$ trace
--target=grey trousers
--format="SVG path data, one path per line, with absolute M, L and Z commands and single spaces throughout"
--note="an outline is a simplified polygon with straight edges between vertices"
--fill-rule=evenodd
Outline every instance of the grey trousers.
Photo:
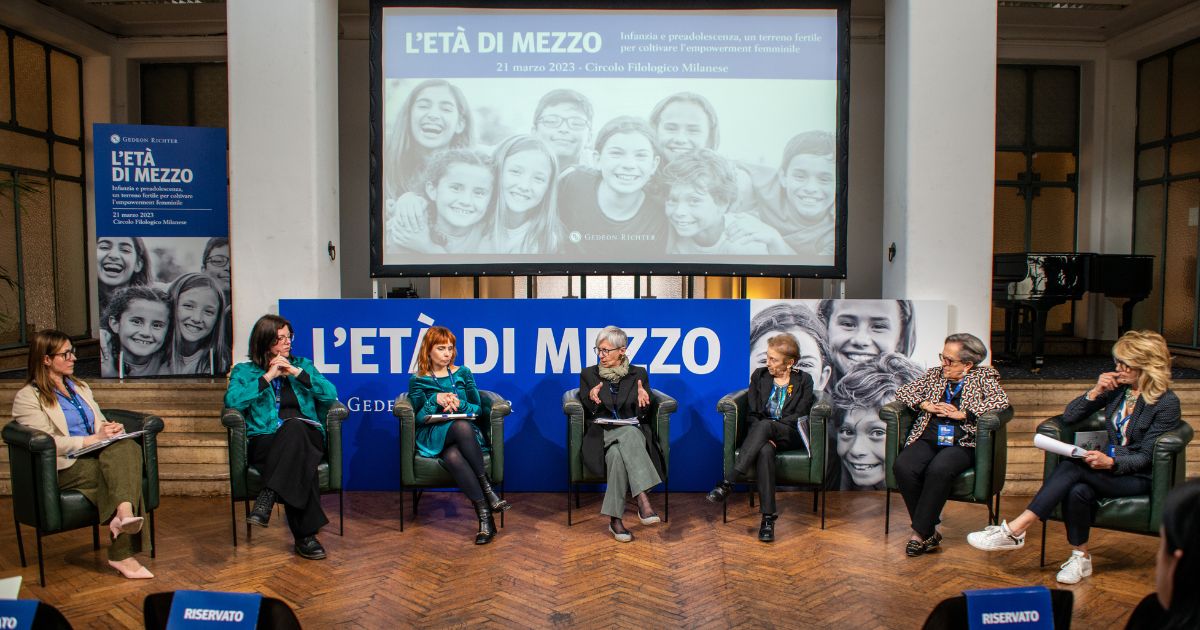
M 607 473 L 607 487 L 604 498 L 601 513 L 614 518 L 621 518 L 625 511 L 627 490 L 632 497 L 642 493 L 659 484 L 661 480 L 649 456 L 644 435 L 637 426 L 621 426 L 604 430 L 605 457 Z

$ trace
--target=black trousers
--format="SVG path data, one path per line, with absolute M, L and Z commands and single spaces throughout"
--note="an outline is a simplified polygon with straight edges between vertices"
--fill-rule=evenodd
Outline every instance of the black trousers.
M 893 472 L 910 517 L 912 529 L 924 539 L 933 535 L 956 478 L 963 472 L 973 466 L 975 459 L 974 449 L 957 445 L 940 447 L 936 443 L 936 424 L 931 422 L 918 440 L 900 451 L 893 466 Z
M 287 421 L 273 434 L 250 437 L 248 446 L 250 463 L 260 471 L 265 487 L 275 491 L 284 506 L 289 527 L 296 541 L 315 534 L 329 522 L 321 506 L 317 469 L 325 452 L 324 437 L 318 428 L 306 422 L 292 419 Z
M 1095 470 L 1079 459 L 1063 458 L 1030 503 L 1028 509 L 1043 520 L 1049 517 L 1056 506 L 1061 505 L 1069 543 L 1073 546 L 1079 546 L 1087 543 L 1100 498 L 1133 496 L 1149 493 L 1151 485 L 1149 478 L 1131 475 L 1116 475 L 1110 470 Z
M 747 434 L 740 447 L 739 454 L 734 465 L 735 472 L 742 475 L 747 474 L 751 467 L 756 467 L 756 477 L 757 489 L 760 495 L 760 509 L 763 514 L 773 514 L 777 512 L 775 492 L 776 488 L 775 456 L 778 451 L 793 450 L 802 446 L 802 440 L 796 426 L 781 422 L 763 419 L 756 422 L 750 427 Z

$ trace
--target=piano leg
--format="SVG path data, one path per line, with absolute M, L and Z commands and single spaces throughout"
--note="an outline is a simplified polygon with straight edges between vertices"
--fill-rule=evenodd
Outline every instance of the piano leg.
M 1133 307 L 1141 300 L 1125 300 L 1121 307 L 1122 314 L 1118 330 L 1118 335 L 1122 335 L 1130 330 L 1132 326 Z
M 1008 357 L 1015 359 L 1019 358 L 1018 351 L 1020 316 L 1020 307 L 1017 305 L 1010 305 L 1005 307 L 1004 354 Z
M 1036 373 L 1040 371 L 1044 363 L 1044 348 L 1045 334 L 1048 317 L 1048 312 L 1049 308 L 1040 308 L 1036 307 L 1032 310 L 1033 314 L 1032 324 L 1033 360 L 1033 366 L 1032 370 Z

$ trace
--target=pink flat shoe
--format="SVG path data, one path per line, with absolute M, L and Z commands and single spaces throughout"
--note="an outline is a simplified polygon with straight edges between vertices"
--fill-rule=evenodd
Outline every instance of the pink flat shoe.
M 116 570 L 124 577 L 128 579 L 150 579 L 155 576 L 144 566 L 137 564 L 137 569 L 128 569 L 119 562 L 109 561 L 110 566 Z
M 141 531 L 144 521 L 143 517 L 132 516 L 128 518 L 122 519 L 115 517 L 110 521 L 110 530 L 114 539 L 121 534 L 136 534 Z

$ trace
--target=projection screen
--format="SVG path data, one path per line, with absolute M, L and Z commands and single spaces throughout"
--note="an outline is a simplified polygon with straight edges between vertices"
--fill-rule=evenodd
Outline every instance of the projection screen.
M 481 274 L 645 273 L 845 277 L 848 74 L 848 8 L 838 3 L 794 8 L 797 3 L 739 4 L 735 10 L 690 2 L 702 10 L 573 8 L 484 8 L 400 6 L 377 0 L 372 5 L 372 84 L 371 255 L 373 276 Z

